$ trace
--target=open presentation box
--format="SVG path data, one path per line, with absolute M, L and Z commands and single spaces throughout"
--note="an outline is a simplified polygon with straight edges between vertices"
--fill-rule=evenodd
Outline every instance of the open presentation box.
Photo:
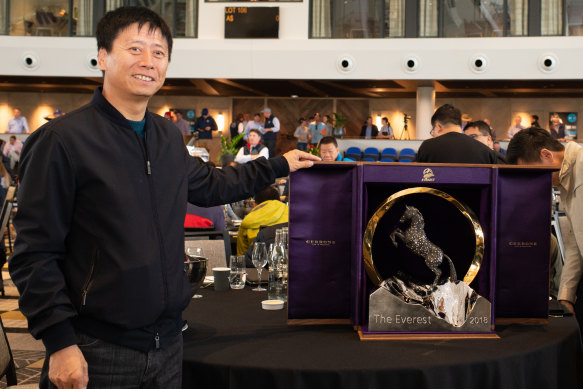
M 478 218 L 484 233 L 485 249 L 480 271 L 470 286 L 492 304 L 492 322 L 525 320 L 544 322 L 548 318 L 551 194 L 551 169 L 497 165 L 375 163 L 357 162 L 353 163 L 316 163 L 314 167 L 292 173 L 290 181 L 290 231 L 288 303 L 288 323 L 349 323 L 359 328 L 362 334 L 367 334 L 369 294 L 377 288 L 368 277 L 365 271 L 362 248 L 364 231 L 371 216 L 377 207 L 391 195 L 403 189 L 418 187 L 434 188 L 447 193 L 469 206 Z M 444 252 L 454 252 L 466 241 L 444 220 L 439 220 Z M 456 263 L 456 269 L 462 274 L 468 269 L 457 269 L 465 265 Z

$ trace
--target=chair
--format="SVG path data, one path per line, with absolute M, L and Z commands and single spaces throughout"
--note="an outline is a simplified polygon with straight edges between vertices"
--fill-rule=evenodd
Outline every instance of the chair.
M 213 276 L 212 267 L 223 267 L 228 266 L 231 253 L 230 237 L 227 231 L 200 231 L 198 232 L 185 232 L 185 249 L 189 247 L 198 247 L 202 248 L 204 255 L 208 260 L 207 265 L 207 276 Z
M 4 240 L 4 234 L 7 228 L 9 223 L 14 201 L 16 190 L 16 186 L 10 186 L 7 191 L 0 215 L 0 238 Z M 0 266 L 0 293 L 5 297 L 5 291 L 2 276 L 1 268 L 4 264 L 3 262 Z M 10 233 L 8 230 L 9 244 L 11 249 Z
M 1 318 L 0 319 L 0 379 L 6 376 L 6 380 L 8 388 L 17 389 L 37 389 L 39 388 L 38 384 L 17 385 L 16 368 L 11 350 Z
M 378 161 L 378 157 L 377 159 L 367 156 L 363 158 L 363 161 L 371 162 L 375 162 Z
M 367 160 L 366 158 L 372 159 L 374 161 L 378 161 L 379 159 L 379 151 L 377 148 L 373 147 L 369 147 L 365 149 L 363 154 L 366 161 Z
M 398 162 L 402 162 L 404 163 L 409 162 L 413 162 L 413 160 L 409 158 L 400 158 Z
M 355 161 L 360 161 L 362 158 L 362 154 L 361 150 L 357 147 L 349 147 L 345 152 L 345 158 L 349 158 Z
M 387 147 L 389 148 L 384 148 L 381 153 L 381 160 L 386 159 L 392 159 L 390 160 L 395 161 L 398 159 L 397 154 L 398 156 L 396 149 L 391 147 Z M 392 162 L 390 161 L 385 161 L 388 162 Z
M 409 159 L 408 163 L 409 162 L 411 162 L 415 160 L 415 158 L 416 154 L 414 150 L 410 148 L 403 148 L 399 153 L 399 161 L 401 161 L 401 159 Z
M 381 157 L 380 162 L 395 162 L 395 160 L 391 158 L 382 158 Z

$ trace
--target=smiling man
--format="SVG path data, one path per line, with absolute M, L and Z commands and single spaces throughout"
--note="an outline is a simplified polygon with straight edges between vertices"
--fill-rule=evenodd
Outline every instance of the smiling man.
M 98 88 L 89 104 L 47 123 L 29 137 L 21 153 L 19 209 L 14 221 L 17 234 L 9 271 L 20 293 L 19 308 L 26 315 L 31 333 L 42 340 L 48 352 L 40 383 L 42 388 L 49 387 L 49 380 L 59 388 L 111 388 L 128 387 L 181 388 L 182 345 L 181 313 L 191 299 L 190 286 L 184 272 L 184 244 L 183 225 L 187 202 L 200 206 L 220 205 L 248 198 L 291 171 L 310 166 L 318 158 L 296 150 L 271 160 L 260 158 L 237 168 L 214 169 L 188 155 L 181 136 L 172 123 L 147 111 L 148 101 L 163 85 L 172 50 L 172 35 L 162 18 L 146 7 L 123 7 L 106 14 L 97 26 L 98 62 L 104 74 L 103 87 Z

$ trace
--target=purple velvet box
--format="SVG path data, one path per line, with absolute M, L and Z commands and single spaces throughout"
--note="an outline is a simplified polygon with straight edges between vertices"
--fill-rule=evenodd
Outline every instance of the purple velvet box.
M 290 182 L 290 247 L 288 301 L 288 317 L 290 321 L 321 320 L 325 322 L 348 322 L 366 328 L 368 317 L 368 296 L 376 288 L 365 274 L 362 256 L 362 236 L 371 215 L 386 198 L 402 189 L 420 186 L 430 187 L 444 191 L 467 204 L 477 216 L 484 231 L 486 246 L 481 269 L 471 286 L 490 301 L 497 318 L 547 318 L 548 308 L 549 257 L 550 245 L 551 169 L 466 165 L 379 163 L 317 163 L 314 167 L 293 173 Z M 431 169 L 433 176 L 427 175 L 427 169 Z

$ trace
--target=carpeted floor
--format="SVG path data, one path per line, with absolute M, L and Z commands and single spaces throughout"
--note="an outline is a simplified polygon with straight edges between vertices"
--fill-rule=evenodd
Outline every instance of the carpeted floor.
M 0 298 L 0 316 L 4 325 L 15 362 L 17 374 L 18 384 L 31 384 L 39 382 L 40 374 L 45 355 L 45 350 L 42 342 L 34 339 L 29 333 L 27 329 L 27 322 L 25 318 L 18 309 L 18 293 L 10 278 L 9 274 L 5 266 L 2 270 L 2 277 L 4 281 L 5 296 Z M 6 388 L 6 381 L 4 377 L 0 382 L 0 388 Z

